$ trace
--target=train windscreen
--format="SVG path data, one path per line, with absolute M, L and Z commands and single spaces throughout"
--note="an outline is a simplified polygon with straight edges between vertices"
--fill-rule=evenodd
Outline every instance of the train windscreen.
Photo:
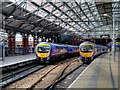
M 50 47 L 48 46 L 39 46 L 38 48 L 38 52 L 41 53 L 48 53 L 50 49 Z
M 92 52 L 93 50 L 93 46 L 91 45 L 82 45 L 80 48 L 81 52 Z

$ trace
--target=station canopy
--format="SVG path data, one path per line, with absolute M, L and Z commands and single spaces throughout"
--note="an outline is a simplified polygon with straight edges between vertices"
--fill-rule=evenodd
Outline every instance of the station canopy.
M 4 2 L 1 2 L 1 10 L 0 15 L 2 16 L 2 20 L 0 23 L 2 23 L 2 24 L 1 28 L 5 29 L 8 32 L 12 31 L 13 32 L 17 32 L 33 34 L 44 35 L 51 36 L 55 35 L 68 34 L 75 34 L 82 35 L 87 34 L 96 35 L 102 32 L 103 33 L 111 33 L 114 27 L 116 33 L 119 33 L 120 15 L 120 1 L 118 0 L 103 0 L 71 0 L 67 1 L 61 0 L 32 0 L 13 0 L 7 1 L 9 0 L 4 0 Z

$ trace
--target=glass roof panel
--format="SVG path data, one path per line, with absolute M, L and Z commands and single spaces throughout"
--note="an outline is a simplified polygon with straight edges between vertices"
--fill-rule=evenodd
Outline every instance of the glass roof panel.
M 69 18 L 67 16 L 63 14 L 60 18 L 64 20 L 64 19 Z
M 53 8 L 55 11 L 55 8 L 51 5 L 49 3 L 43 6 L 43 8 L 44 8 L 50 12 L 52 12 Z
M 69 11 L 68 10 L 68 8 L 64 6 L 62 6 L 59 8 L 65 12 Z
M 49 2 L 42 7 L 43 8 L 50 12 L 52 12 L 54 10 L 53 14 L 57 16 L 58 17 L 59 20 L 57 20 L 58 21 L 54 23 L 59 24 L 59 21 L 60 20 L 59 18 L 63 19 L 65 21 L 71 21 L 67 23 L 69 23 L 71 25 L 70 27 L 69 25 L 65 26 L 67 24 L 63 23 L 61 23 L 60 26 L 67 28 L 71 28 L 75 30 L 75 29 L 71 27 L 72 26 L 75 27 L 75 28 L 80 29 L 83 27 L 84 28 L 88 30 L 88 29 L 93 28 L 95 28 L 92 26 L 98 27 L 96 26 L 102 25 L 102 22 L 97 23 L 99 22 L 89 22 L 89 25 L 88 22 L 77 22 L 75 23 L 74 21 L 80 21 L 80 19 L 81 18 L 84 21 L 88 21 L 88 20 L 92 21 L 96 20 L 100 21 L 100 17 L 95 4 L 92 0 L 80 0 L 81 2 L 80 8 L 81 7 L 83 11 L 84 13 L 85 11 L 86 17 L 82 12 L 81 10 L 80 12 L 80 9 L 75 2 L 66 2 L 71 8 L 71 9 L 64 4 L 65 3 L 59 2 L 58 1 L 60 0 L 53 0 L 52 3 L 56 5 L 55 6 L 59 7 L 60 9 L 66 13 L 69 17 L 68 17 L 58 10 L 53 6 Z M 46 19 L 50 20 L 48 21 L 53 21 L 57 18 L 51 14 L 50 15 L 41 9 L 40 10 L 39 12 L 36 12 L 37 15 L 41 17 L 45 18 L 45 16 L 49 16 Z M 38 9 L 38 7 L 34 5 L 28 0 L 27 0 L 27 4 L 26 5 L 22 5 L 22 7 L 23 7 L 30 11 L 31 12 L 32 12 Z M 34 0 L 37 4 L 41 6 L 42 4 L 46 2 L 46 0 Z M 85 1 L 87 2 L 90 8 L 88 8 L 87 3 L 86 5 Z M 20 1 L 18 0 L 10 0 L 13 1 Z M 70 18 L 71 18 L 73 19 L 73 23 L 72 21 Z M 81 26 L 80 26 L 76 23 L 79 23 Z M 80 2 L 76 2 L 79 4 L 80 4 Z M 71 10 L 72 8 L 74 11 L 74 12 Z M 79 18 L 78 16 L 76 15 L 78 15 L 81 17 Z M 76 14 L 73 13 L 76 12 Z M 24 0 L 20 0 L 22 1 Z M 93 23 L 93 25 L 91 24 Z M 56 2 L 53 2 L 54 1 Z
M 48 20 L 53 21 L 56 19 L 54 16 L 49 16 L 51 17 L 47 18 Z
M 62 2 L 52 2 L 58 7 L 62 5 Z
M 69 11 L 70 12 L 65 13 L 70 16 L 71 16 L 75 15 L 73 13 Z
M 82 20 L 86 19 L 86 16 L 82 16 L 81 18 Z
M 69 24 L 72 25 L 74 26 L 75 24 L 75 22 L 72 22 L 72 23 Z
M 81 7 L 83 10 L 87 9 L 88 7 L 87 8 L 86 4 L 82 4 Z
M 62 13 L 60 11 L 56 9 L 53 13 L 53 14 L 57 15 L 55 14 Z
M 70 28 L 69 31 L 77 31 L 73 28 Z
M 69 26 L 68 24 L 65 28 L 67 29 L 71 27 Z
M 21 4 L 19 3 L 23 2 L 23 0 L 10 0 L 11 2 L 16 3 L 17 1 L 17 4 Z
M 37 13 L 37 15 L 44 18 L 47 14 L 48 16 L 48 13 L 42 10 L 39 10 Z
M 62 26 L 62 27 L 66 25 L 63 21 L 61 24 L 60 22 L 60 26 Z
M 20 6 L 31 12 L 33 12 L 33 11 L 38 9 L 36 6 L 27 1 L 26 4 L 23 4 Z

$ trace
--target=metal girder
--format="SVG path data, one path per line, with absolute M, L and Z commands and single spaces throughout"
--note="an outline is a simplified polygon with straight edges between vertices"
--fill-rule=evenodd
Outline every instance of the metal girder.
M 66 23 L 70 26 L 76 29 L 74 26 L 72 26 L 68 23 L 63 20 L 52 13 L 51 12 L 52 15 L 57 18 L 61 20 L 61 21 Z M 48 13 L 50 13 L 49 11 L 43 8 L 40 8 L 43 10 Z
M 112 30 L 92 30 L 92 32 L 104 32 L 108 31 L 112 32 Z M 117 31 L 119 30 L 114 30 Z
M 86 21 L 74 20 L 74 22 L 103 22 L 101 21 L 96 21 L 98 20 L 90 21 Z M 65 22 L 73 23 L 73 21 L 72 20 L 68 20 Z M 59 20 L 57 21 L 57 20 L 53 22 L 59 22 Z M 64 19 L 68 19 L 66 18 L 64 18 Z M 63 19 L 63 18 L 62 18 L 62 19 Z
M 57 10 L 55 9 L 50 12 L 52 13 Z M 51 15 L 49 14 L 45 16 L 46 18 Z M 62 7 L 64 5 L 60 5 L 58 8 Z
M 5 24 L 5 29 L 10 31 L 15 32 L 25 33 L 26 32 L 30 34 L 31 32 L 27 30 L 25 30 L 18 28 L 6 25 Z
M 107 25 L 101 25 L 96 27 L 95 27 L 91 30 L 93 30 L 100 27 L 105 26 Z M 109 26 L 110 24 L 110 23 L 108 24 Z M 111 23 L 111 24 L 112 24 L 113 23 Z
M 21 5 L 25 3 L 26 2 L 21 2 L 21 3 L 8 13 L 6 17 L 5 16 L 5 20 L 9 18 L 9 16 L 10 16 L 19 8 L 20 8 Z M 25 1 L 27 0 L 23 0 Z
M 106 17 L 106 20 L 104 20 L 103 16 L 104 18 L 103 14 L 108 13 L 111 13 L 112 16 L 112 3 L 113 2 L 95 2 L 96 6 L 102 21 L 103 21 L 103 25 L 105 22 L 106 26 L 108 23 L 109 25 L 108 20 L 109 17 Z M 103 9 L 101 11 L 101 6 Z M 111 8 L 109 8 L 107 7 L 111 7 Z M 111 9 L 111 11 L 109 11 L 110 9 Z M 107 9 L 107 12 L 106 11 Z
M 38 6 L 37 4 L 38 9 L 33 11 L 33 12 L 28 13 L 25 15 L 23 16 L 27 16 L 28 14 L 29 17 L 27 19 L 31 17 L 29 16 L 31 16 L 40 10 L 40 8 L 47 4 L 47 2 L 42 5 L 38 7 Z M 32 4 L 34 3 L 32 2 L 31 2 Z M 31 1 L 32 0 L 30 0 L 30 1 Z M 36 4 L 35 3 L 35 5 L 36 5 Z
M 29 1 L 31 2 L 31 3 L 35 5 L 40 9 L 42 9 L 40 8 L 48 3 L 48 2 L 45 3 L 41 6 L 40 6 L 34 2 Z M 42 28 L 45 28 L 53 24 L 54 23 L 51 23 L 46 26 Z M 40 11 L 38 10 L 34 11 L 35 14 L 36 11 Z M 30 15 L 32 14 L 31 12 Z
M 82 21 L 84 21 L 77 15 L 76 14 L 72 8 L 65 2 L 62 2 L 69 8 L 70 8 L 73 13 Z M 89 28 L 89 27 L 85 22 L 84 24 Z
M 70 19 L 74 22 L 80 26 L 84 29 L 86 28 L 84 28 L 79 24 L 77 23 L 70 17 L 64 12 L 59 8 L 51 2 L 48 2 L 55 7 L 55 8 L 61 12 Z
M 95 20 L 95 18 L 90 8 L 90 7 L 86 1 L 85 2 L 87 3 L 85 3 L 87 6 L 90 12 L 94 18 Z M 91 24 L 94 26 L 95 26 L 93 23 Z
M 25 14 L 22 15 L 27 16 L 27 17 L 23 18 L 25 17 L 22 18 L 22 16 L 16 16 L 15 14 L 14 19 L 22 21 L 26 21 L 25 22 L 21 22 L 20 21 L 21 25 L 19 25 L 19 27 L 13 28 L 18 31 L 19 30 L 22 32 L 27 32 L 31 32 L 31 30 L 28 30 L 28 31 L 25 28 L 30 25 L 34 25 L 35 26 L 30 28 L 33 29 L 37 28 L 35 27 L 37 26 L 43 28 L 41 32 L 38 33 L 41 33 L 45 31 L 45 29 L 48 30 L 54 31 L 54 33 L 55 33 L 59 32 L 56 30 L 59 29 L 59 31 L 65 28 L 63 27 L 65 26 L 61 26 L 60 23 L 64 23 L 64 25 L 68 25 L 68 30 L 71 29 L 71 31 L 75 29 L 75 30 L 79 32 L 79 31 L 82 32 L 79 28 L 86 30 L 87 33 L 87 31 L 98 32 L 102 32 L 105 30 L 98 30 L 94 28 L 98 28 L 102 26 L 106 26 L 102 24 L 103 25 L 97 25 L 96 23 L 99 22 L 105 22 L 103 21 L 108 22 L 105 24 L 112 24 L 111 19 L 109 23 L 109 21 L 110 17 L 109 19 L 107 16 L 105 20 L 103 16 L 102 15 L 102 14 L 107 13 L 111 13 L 109 14 L 112 15 L 110 10 L 108 10 L 110 6 L 106 6 L 106 4 L 109 5 L 111 5 L 111 2 L 107 3 L 98 4 L 94 4 L 96 5 L 91 7 L 97 7 L 97 8 L 100 18 L 103 18 L 100 20 L 95 19 L 95 16 L 93 12 L 91 11 L 93 10 L 86 1 L 83 3 L 81 3 L 87 5 L 87 13 L 89 11 L 91 18 L 89 18 L 84 10 L 86 10 L 86 9 L 80 8 L 82 7 L 76 2 L 73 2 L 75 3 L 75 7 L 73 3 L 72 4 L 71 2 L 71 6 L 66 2 L 61 2 L 59 5 L 61 6 L 58 6 L 55 4 L 51 2 L 46 2 L 41 5 L 39 5 L 31 0 L 26 0 L 27 1 L 29 1 L 31 5 L 34 5 L 39 8 L 39 9 L 33 11 L 28 13 L 26 9 L 19 7 L 24 4 L 25 4 L 25 1 L 23 2 L 21 2 L 18 6 L 13 4 L 14 3 L 10 4 L 11 6 L 12 4 L 13 8 L 7 15 L 6 13 L 6 17 L 5 20 L 14 13 L 18 8 L 21 9 L 25 10 Z M 37 13 L 36 12 L 40 10 L 40 9 L 46 12 L 47 12 L 47 15 L 43 18 L 42 18 L 33 14 Z M 51 12 L 45 8 L 43 6 L 47 4 L 48 3 L 54 7 L 56 8 L 51 11 Z M 82 14 L 86 19 L 82 19 L 76 12 L 78 12 L 77 9 L 79 8 L 81 10 Z M 49 18 L 55 17 L 55 18 L 52 23 L 51 21 L 50 24 L 48 20 L 44 20 L 46 19 L 49 17 Z M 39 23 L 43 20 L 47 21 L 46 22 L 46 25 L 40 26 Z M 102 11 L 100 11 L 100 13 L 98 8 L 100 7 L 103 6 L 103 8 L 104 12 L 102 13 Z M 66 10 L 68 10 L 65 12 L 62 8 L 61 9 L 62 5 L 64 9 L 64 6 L 67 6 Z M 58 13 L 60 10 L 60 15 L 58 14 L 59 15 L 54 14 L 54 13 L 57 9 Z M 23 24 L 29 24 L 24 27 L 20 30 L 20 28 Z M 32 19 L 34 19 L 34 18 L 39 20 L 33 22 Z M 60 17 L 63 15 L 69 18 L 64 18 Z M 83 26 L 78 23 L 78 22 L 82 22 Z M 75 18 L 77 19 L 72 18 L 71 16 L 72 16 L 75 15 Z M 55 24 L 55 22 L 59 22 L 59 25 Z M 86 23 L 86 22 L 90 22 L 90 26 Z M 12 22 L 14 21 L 10 21 L 9 23 L 8 21 L 8 24 Z M 95 26 L 93 22 L 96 22 L 95 24 Z M 78 28 L 77 26 L 79 25 L 80 27 Z M 22 10 L 20 11 L 21 13 L 22 14 Z M 117 12 L 115 9 L 114 12 Z M 70 15 L 68 14 L 70 12 L 71 12 Z M 33 31 L 37 31 L 37 29 L 35 30 Z M 104 31 L 108 31 L 110 30 L 106 30 Z M 5 14 L 4 12 L 1 13 Z M 71 7 L 72 5 L 74 7 Z M 31 17 L 32 15 L 33 17 L 33 18 Z M 31 18 L 30 19 L 30 20 L 27 19 Z M 34 17 L 39 17 L 37 18 Z M 80 20 L 75 20 L 78 19 Z M 72 24 L 69 23 L 74 23 Z M 8 5 L 7 7 L 9 7 Z M 67 12 L 69 12 L 67 13 L 65 13 Z M 24 31 L 25 29 L 26 31 Z M 83 32 L 85 32 L 84 30 Z M 34 33 L 36 32 L 32 32 Z M 46 31 L 45 33 L 47 33 Z M 41 19 L 38 19 L 39 18 Z M 67 20 L 68 19 L 70 20 Z M 74 24 L 76 25 L 73 25 Z
M 106 21 L 106 26 L 108 24 L 108 20 L 107 19 L 108 17 L 105 17 Z M 105 6 L 103 3 L 104 11 L 106 14 Z
M 76 4 L 79 8 L 89 21 L 90 21 L 90 20 L 83 10 L 77 2 L 75 2 Z M 93 23 L 92 24 L 94 27 Z

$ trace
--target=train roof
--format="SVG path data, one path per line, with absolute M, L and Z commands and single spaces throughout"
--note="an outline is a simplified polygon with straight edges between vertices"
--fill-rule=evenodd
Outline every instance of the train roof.
M 86 42 L 81 43 L 80 46 L 86 44 L 95 44 L 89 41 L 84 41 Z
M 82 43 L 81 42 L 80 46 L 86 44 L 92 44 L 96 47 L 104 47 L 108 48 L 106 46 L 100 45 L 95 44 L 89 41 L 86 41 Z
M 41 42 L 37 45 L 44 44 L 49 44 L 61 46 L 68 46 L 75 47 L 79 47 L 77 46 L 64 44 L 59 44 L 48 42 Z

